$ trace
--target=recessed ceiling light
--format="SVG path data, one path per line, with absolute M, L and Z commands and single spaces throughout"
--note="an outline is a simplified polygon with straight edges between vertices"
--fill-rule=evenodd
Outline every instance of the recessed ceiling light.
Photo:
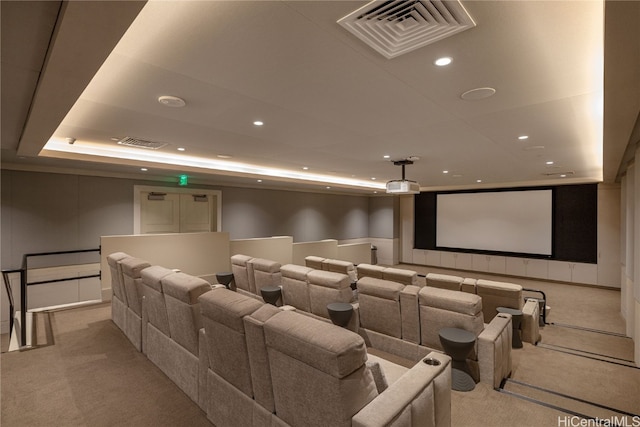
M 120 141 L 121 138 L 115 137 L 111 137 L 110 140 L 118 142 L 116 141 Z
M 383 158 L 385 159 L 389 159 L 390 157 L 390 155 L 384 155 Z
M 555 163 L 552 161 L 548 161 L 547 160 L 546 165 L 552 165 Z
M 326 189 L 331 189 L 331 187 L 329 186 L 327 186 Z
M 477 183 L 481 183 L 483 181 L 481 179 L 477 179 L 476 181 Z
M 262 179 L 258 179 L 257 181 L 258 183 L 262 183 L 264 181 Z
M 442 172 L 443 174 L 447 174 L 450 172 L 447 170 L 443 170 Z
M 305 166 L 301 168 L 304 170 L 308 170 L 310 168 L 306 166 Z
M 179 151 L 183 151 L 187 150 L 183 147 L 180 147 L 176 149 Z
M 521 140 L 525 140 L 529 138 L 528 135 L 522 135 L 517 137 L 519 138 L 517 139 Z
M 452 62 L 452 58 L 450 57 L 442 57 L 433 62 L 435 63 L 434 64 L 438 66 L 444 66 L 448 65 Z
M 139 170 L 144 171 L 148 171 L 148 169 L 146 168 L 142 168 Z
M 496 92 L 495 88 L 485 87 L 480 88 L 472 89 L 465 92 L 460 95 L 462 99 L 471 101 L 484 99 L 493 96 Z
M 375 177 L 371 177 L 371 180 L 376 180 L 376 178 Z
M 225 159 L 229 159 L 233 157 L 229 155 L 228 155 L 217 155 L 218 158 Z
M 565 174 L 561 174 L 560 177 L 564 178 L 564 177 L 568 176 Z
M 252 123 L 256 126 L 263 126 L 264 124 L 264 122 L 259 120 L 257 120 Z
M 158 97 L 158 102 L 165 106 L 170 107 L 178 108 L 186 106 L 186 102 L 182 99 L 178 97 L 166 95 Z

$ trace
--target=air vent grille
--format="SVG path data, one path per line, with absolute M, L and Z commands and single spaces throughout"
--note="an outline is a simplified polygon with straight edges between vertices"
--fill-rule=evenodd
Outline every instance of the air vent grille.
M 379 1 L 375 0 L 339 20 L 338 23 L 388 59 L 390 59 L 463 31 L 476 25 L 461 3 L 456 0 L 417 0 L 411 1 L 401 0 Z
M 158 149 L 163 147 L 167 145 L 167 143 L 161 142 L 151 141 L 129 137 L 125 137 L 116 143 L 122 145 L 139 148 L 154 149 Z

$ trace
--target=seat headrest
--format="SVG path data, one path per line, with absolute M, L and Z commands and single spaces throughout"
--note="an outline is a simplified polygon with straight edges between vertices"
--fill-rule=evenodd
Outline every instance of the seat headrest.
M 118 262 L 126 258 L 130 257 L 131 256 L 123 252 L 115 252 L 113 253 L 108 255 L 107 258 L 108 265 L 115 268 L 117 267 Z
M 150 266 L 148 262 L 139 258 L 129 257 L 130 258 L 125 258 L 120 261 L 119 262 L 122 268 L 122 271 L 125 275 L 136 279 L 141 277 L 140 275 L 142 270 Z
M 189 304 L 196 304 L 198 301 L 198 297 L 206 292 L 211 291 L 211 285 L 204 279 L 183 273 L 173 273 L 175 274 L 165 276 L 161 281 L 163 292 L 167 295 Z
M 270 273 L 279 273 L 281 266 L 281 264 L 275 261 L 266 259 L 259 258 L 255 258 L 250 262 L 253 266 L 254 270 L 262 271 Z
M 481 279 L 476 280 L 476 288 L 478 293 L 481 290 L 486 291 L 483 293 L 490 294 L 502 294 L 510 292 L 522 292 L 522 286 L 517 284 L 502 282 L 492 281 Z
M 357 281 L 357 287 L 359 294 L 375 296 L 381 298 L 398 301 L 399 300 L 401 291 L 405 288 L 405 285 L 391 281 L 369 277 L 364 277 Z
M 257 300 L 246 295 L 240 294 L 224 288 L 217 288 L 200 296 L 199 301 L 201 305 L 201 311 L 202 315 L 228 327 L 233 330 L 244 333 L 244 324 L 243 320 L 244 316 L 252 314 L 264 305 Z
M 308 273 L 307 278 L 310 284 L 327 287 L 329 288 L 340 289 L 350 287 L 350 281 L 349 276 L 345 274 L 321 270 L 313 270 Z
M 268 346 L 336 378 L 344 378 L 365 364 L 367 357 L 365 343 L 362 337 L 348 330 L 314 318 L 290 311 L 285 311 L 267 320 L 264 326 L 266 341 Z
M 171 274 L 176 274 L 173 270 L 157 265 L 153 265 L 141 271 L 141 277 L 144 284 L 154 289 L 159 292 L 162 292 L 161 280 L 165 277 Z
M 231 263 L 235 265 L 237 265 L 246 266 L 247 262 L 252 261 L 253 257 L 241 254 L 238 254 L 231 256 Z
M 305 281 L 309 272 L 314 270 L 312 268 L 293 264 L 284 264 L 280 269 L 280 273 L 281 271 L 283 277 Z
M 422 305 L 474 316 L 482 311 L 482 299 L 478 295 L 457 291 L 432 287 L 422 287 L 419 293 L 419 304 Z

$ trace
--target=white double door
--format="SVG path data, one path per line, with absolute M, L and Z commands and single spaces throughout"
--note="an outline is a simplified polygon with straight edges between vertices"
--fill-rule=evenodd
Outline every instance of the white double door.
M 218 211 L 219 197 L 211 192 L 200 192 L 196 190 L 188 192 L 174 192 L 155 190 L 144 190 L 139 193 L 139 234 L 179 233 L 219 231 Z

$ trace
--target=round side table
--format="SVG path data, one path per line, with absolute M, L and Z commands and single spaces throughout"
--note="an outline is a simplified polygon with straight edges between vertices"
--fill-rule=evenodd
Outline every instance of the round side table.
M 521 338 L 520 333 L 522 318 L 523 314 L 521 310 L 504 307 L 498 307 L 497 310 L 498 313 L 504 313 L 512 315 L 512 329 L 513 327 L 512 336 L 512 348 L 523 348 L 523 344 Z
M 347 303 L 342 303 L 338 302 L 336 303 L 331 303 L 327 305 L 327 310 L 330 318 L 333 323 L 338 326 L 345 327 L 347 326 L 352 316 L 353 312 L 353 308 L 351 304 Z
M 223 285 L 228 289 L 232 289 L 230 287 L 231 282 L 235 279 L 232 272 L 218 272 L 220 273 L 216 273 L 216 278 L 218 282 L 219 283 Z
M 275 305 L 281 296 L 281 288 L 276 286 L 266 286 L 262 287 L 260 291 L 263 299 L 265 302 L 270 304 Z
M 466 330 L 455 328 L 444 328 L 439 331 L 439 338 L 445 353 L 452 358 L 452 389 L 458 391 L 472 391 L 475 387 L 475 382 L 471 376 L 471 372 L 466 359 L 475 344 L 476 340 L 476 335 Z

